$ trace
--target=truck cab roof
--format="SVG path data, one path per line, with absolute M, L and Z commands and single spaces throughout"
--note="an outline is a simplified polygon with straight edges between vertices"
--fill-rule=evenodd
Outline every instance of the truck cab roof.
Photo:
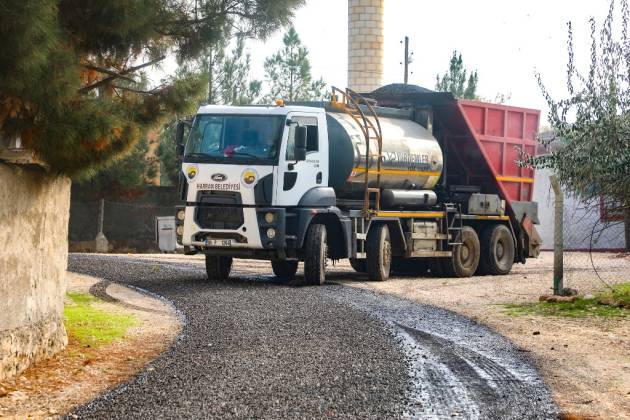
M 225 105 L 204 105 L 199 108 L 197 114 L 240 114 L 275 115 L 285 115 L 291 112 L 324 113 L 325 111 L 323 108 L 314 106 L 290 105 L 282 106 L 260 105 L 235 106 Z

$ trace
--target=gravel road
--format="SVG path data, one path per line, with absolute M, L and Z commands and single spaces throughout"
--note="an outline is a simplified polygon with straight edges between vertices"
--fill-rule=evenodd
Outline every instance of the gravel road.
M 331 284 L 321 287 L 291 288 L 275 283 L 258 262 L 241 261 L 236 264 L 232 282 L 209 284 L 199 260 L 188 262 L 130 257 L 72 254 L 69 260 L 69 270 L 141 288 L 169 299 L 186 319 L 183 333 L 170 350 L 149 365 L 139 377 L 70 414 L 82 418 L 189 418 L 212 417 L 267 418 L 312 418 L 335 417 L 384 418 L 414 417 L 419 418 L 554 418 L 556 412 L 549 393 L 528 359 L 505 339 L 471 321 L 444 310 L 364 290 Z

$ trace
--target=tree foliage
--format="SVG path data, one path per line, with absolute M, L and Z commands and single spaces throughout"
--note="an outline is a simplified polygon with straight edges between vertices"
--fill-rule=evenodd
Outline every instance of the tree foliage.
M 572 26 L 568 24 L 567 98 L 555 100 L 538 74 L 538 82 L 550 109 L 549 122 L 553 130 L 553 136 L 543 142 L 547 147 L 553 142 L 550 154 L 539 156 L 527 156 L 525 162 L 537 168 L 551 168 L 557 173 L 559 180 L 566 188 L 586 201 L 603 196 L 623 204 L 630 206 L 630 37 L 628 33 L 629 11 L 627 0 L 620 0 L 621 31 L 615 26 L 616 0 L 611 0 L 608 14 L 600 30 L 596 28 L 595 20 L 591 19 L 590 65 L 584 73 L 575 68 L 575 53 Z
M 148 136 L 143 136 L 140 140 L 136 142 L 128 153 L 120 159 L 116 160 L 113 164 L 101 169 L 92 177 L 88 180 L 82 180 L 81 183 L 90 185 L 91 189 L 103 197 L 124 195 L 140 189 L 145 186 L 156 177 L 159 166 L 157 158 L 148 154 L 152 142 Z
M 270 92 L 267 98 L 268 102 L 278 98 L 282 98 L 289 101 L 303 101 L 321 99 L 325 96 L 324 89 L 326 84 L 321 78 L 317 80 L 312 79 L 310 62 L 308 56 L 308 50 L 303 46 L 295 28 L 291 26 L 285 34 L 283 38 L 284 47 L 275 54 L 267 58 L 264 65 L 265 73 Z
M 244 105 L 254 103 L 261 94 L 262 82 L 258 80 L 251 80 L 250 74 L 251 66 L 250 55 L 245 53 L 245 37 L 237 36 L 235 45 L 230 54 L 225 53 L 225 45 L 221 44 L 208 50 L 200 60 L 200 67 L 207 76 L 208 84 L 207 103 L 212 104 Z
M 84 175 L 112 162 L 115 158 L 131 150 L 139 139 L 164 116 L 185 112 L 201 88 L 202 78 L 197 74 L 187 73 L 169 77 L 147 90 L 139 87 L 139 72 L 157 64 L 168 54 L 173 53 L 181 63 L 196 58 L 200 53 L 231 33 L 263 38 L 286 23 L 301 0 L 4 0 L 0 6 L 0 138 L 4 141 L 19 137 L 26 146 L 34 149 L 55 171 L 74 176 Z
M 450 61 L 448 71 L 442 76 L 436 75 L 436 90 L 442 92 L 451 92 L 456 98 L 467 99 L 477 99 L 476 91 L 478 82 L 478 75 L 476 70 L 469 73 L 463 63 L 462 55 L 455 50 L 452 54 Z
M 160 142 L 157 151 L 157 155 L 159 159 L 161 180 L 160 181 L 160 185 L 176 185 L 179 181 L 179 175 L 181 171 L 181 159 L 177 156 L 176 149 L 176 141 L 175 143 L 177 121 L 175 120 L 163 125 L 159 134 Z

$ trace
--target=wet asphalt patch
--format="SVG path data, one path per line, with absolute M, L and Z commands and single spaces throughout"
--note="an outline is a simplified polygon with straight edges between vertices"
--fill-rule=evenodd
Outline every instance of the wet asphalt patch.
M 323 287 L 287 287 L 277 283 L 267 274 L 256 275 L 236 267 L 234 281 L 216 284 L 208 284 L 202 264 L 177 263 L 128 257 L 70 254 L 69 270 L 147 290 L 170 300 L 186 319 L 182 334 L 169 350 L 153 362 L 136 379 L 70 413 L 81 418 L 182 418 L 296 418 L 348 417 L 369 418 L 453 418 L 555 418 L 555 410 L 549 393 L 529 360 L 506 340 L 482 326 L 445 310 L 347 286 L 328 284 Z

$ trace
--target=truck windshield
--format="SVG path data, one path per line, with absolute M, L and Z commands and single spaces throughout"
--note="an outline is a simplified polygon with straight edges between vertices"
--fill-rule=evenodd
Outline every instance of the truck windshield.
M 284 116 L 253 115 L 199 115 L 196 119 L 186 146 L 184 159 L 188 161 L 220 161 L 224 163 L 241 160 L 273 161 L 276 157 L 282 132 Z

